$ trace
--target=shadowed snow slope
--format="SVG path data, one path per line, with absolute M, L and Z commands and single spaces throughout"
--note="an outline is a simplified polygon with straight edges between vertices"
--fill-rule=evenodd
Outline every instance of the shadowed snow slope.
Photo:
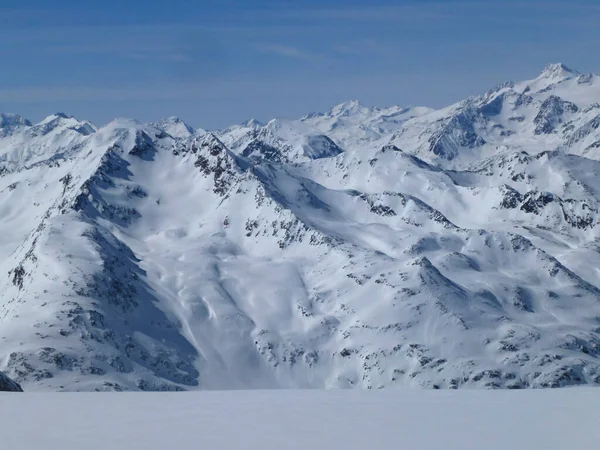
M 600 126 L 600 78 L 552 64 L 536 80 L 502 85 L 482 95 L 438 111 L 421 108 L 369 108 L 352 101 L 298 120 L 251 121 L 213 133 L 194 129 L 174 117 L 149 125 L 122 118 L 100 128 L 58 113 L 35 125 L 17 115 L 0 115 L 0 318 L 0 368 L 28 390 L 175 390 L 249 388 L 326 388 L 410 386 L 436 388 L 515 388 L 600 384 Z

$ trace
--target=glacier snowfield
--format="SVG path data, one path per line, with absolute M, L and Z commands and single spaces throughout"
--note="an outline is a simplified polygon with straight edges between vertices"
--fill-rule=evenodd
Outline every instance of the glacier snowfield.
M 363 390 L 345 391 L 241 391 L 178 393 L 122 393 L 118 394 L 70 393 L 0 394 L 0 419 L 3 448 L 14 450 L 54 449 L 67 450 L 162 450 L 166 449 L 257 450 L 271 449 L 358 450 L 369 449 L 388 450 L 481 450 L 532 449 L 555 450 L 596 448 L 600 437 L 600 390 L 587 388 L 569 388 L 558 390 L 496 391 L 469 390 L 453 391 L 402 390 L 367 391 Z
M 367 107 L 353 101 L 298 119 L 253 120 L 221 130 L 196 130 L 174 116 L 151 125 L 121 118 L 101 127 L 58 112 L 37 124 L 15 114 L 0 114 L 0 370 L 28 391 L 152 391 L 325 388 L 521 389 L 600 385 L 600 77 L 554 64 L 533 80 L 504 83 L 485 93 L 439 110 L 420 107 Z

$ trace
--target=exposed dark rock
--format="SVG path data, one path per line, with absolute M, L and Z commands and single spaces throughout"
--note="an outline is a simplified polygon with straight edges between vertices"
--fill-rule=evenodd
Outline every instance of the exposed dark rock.
M 569 113 L 574 113 L 578 111 L 578 107 L 573 103 L 563 100 L 559 97 L 552 95 L 543 102 L 537 115 L 534 119 L 534 124 L 536 125 L 535 134 L 539 135 L 552 133 L 559 124 L 563 123 L 563 115 Z
M 23 391 L 20 385 L 1 372 L 0 373 L 0 391 L 9 392 L 23 392 Z

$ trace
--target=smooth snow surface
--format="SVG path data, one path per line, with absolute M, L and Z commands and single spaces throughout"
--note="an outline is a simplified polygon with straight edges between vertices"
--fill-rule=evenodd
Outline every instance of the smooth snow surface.
M 149 393 L 95 394 L 0 394 L 0 416 L 2 448 L 13 450 L 163 450 L 167 449 L 256 450 L 365 450 L 483 450 L 525 449 L 530 450 L 580 450 L 596 448 L 600 437 L 600 390 L 566 389 L 558 391 L 397 391 L 240 391 L 172 394 Z

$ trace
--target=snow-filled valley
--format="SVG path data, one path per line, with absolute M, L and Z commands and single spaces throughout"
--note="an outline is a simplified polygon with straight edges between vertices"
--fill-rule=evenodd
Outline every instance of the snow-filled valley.
M 127 450 L 138 449 L 149 450 L 206 448 L 218 450 L 308 449 L 321 450 L 403 449 L 420 450 L 476 450 L 535 449 L 554 450 L 595 448 L 600 437 L 598 426 L 600 390 L 587 388 L 570 388 L 561 390 L 497 391 L 466 390 L 460 391 L 389 390 L 383 391 L 247 391 L 168 393 L 128 393 L 112 394 L 74 393 L 0 394 L 0 418 L 3 448 L 14 450 L 32 450 L 42 448 L 69 450 Z
M 600 385 L 600 76 L 578 73 L 561 65 L 550 65 L 534 80 L 506 84 L 438 111 L 420 107 L 371 108 L 351 101 L 297 120 L 275 119 L 265 124 L 254 120 L 214 132 L 195 130 L 176 117 L 148 124 L 120 118 L 102 127 L 58 113 L 35 125 L 14 113 L 0 116 L 0 369 L 28 391 L 87 391 L 233 389 L 263 388 L 525 388 Z

